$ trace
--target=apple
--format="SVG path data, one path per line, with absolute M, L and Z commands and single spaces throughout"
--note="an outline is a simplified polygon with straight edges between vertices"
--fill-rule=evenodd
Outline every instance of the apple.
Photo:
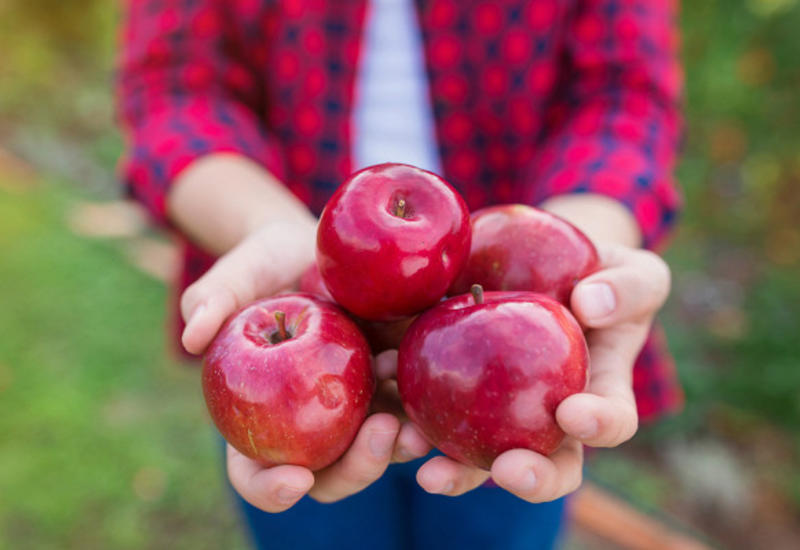
M 398 348 L 407 328 L 415 318 L 409 317 L 394 321 L 383 322 L 365 320 L 352 315 L 353 320 L 365 336 L 373 354 L 377 354 L 385 350 Z M 327 300 L 334 302 L 333 298 L 327 290 L 316 262 L 303 273 L 299 282 L 299 291 L 314 294 Z
M 437 175 L 408 165 L 387 163 L 363 169 L 346 180 L 329 200 L 319 221 L 317 237 L 317 260 L 325 285 L 337 303 L 358 317 L 373 321 L 393 321 L 414 315 L 437 303 L 463 268 L 469 252 L 470 230 L 468 210 L 463 200 L 453 188 Z
M 375 387 L 375 381 L 367 342 L 352 321 L 333 304 L 309 294 L 293 293 L 262 300 L 245 307 L 227 321 L 205 353 L 202 381 L 204 395 L 211 418 L 227 441 L 242 453 L 266 466 L 292 464 L 318 470 L 332 463 L 342 455 L 351 444 L 365 418 Z
M 577 228 L 562 218 L 530 206 L 516 204 L 488 207 L 476 211 L 471 215 L 472 231 L 471 249 L 466 266 L 452 286 L 448 294 L 455 295 L 468 292 L 472 284 L 481 284 L 485 290 L 517 290 L 543 293 L 568 306 L 572 290 L 578 281 L 599 269 L 600 265 L 597 252 L 591 241 Z
M 455 460 L 488 470 L 498 455 L 510 449 L 523 448 L 547 455 L 557 449 L 565 435 L 555 420 L 555 408 L 568 396 L 584 390 L 588 366 L 588 349 L 580 326 L 565 307 L 547 296 L 530 292 L 484 292 L 476 284 L 472 293 L 452 298 L 422 314 L 409 328 L 399 350 L 397 379 L 399 391 L 406 413 L 433 445 Z

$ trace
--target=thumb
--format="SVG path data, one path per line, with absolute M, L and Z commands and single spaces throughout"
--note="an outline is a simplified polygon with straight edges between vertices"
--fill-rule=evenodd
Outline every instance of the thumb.
M 221 326 L 225 319 L 243 305 L 252 301 L 245 285 L 240 284 L 241 279 L 229 279 L 224 276 L 236 271 L 229 269 L 223 269 L 214 273 L 210 271 L 185 291 L 181 299 L 181 309 L 186 325 L 181 338 L 182 344 L 187 351 L 193 354 L 198 354 L 202 353 Z
M 295 242 L 283 232 L 276 232 L 274 226 L 265 231 L 256 232 L 218 260 L 210 270 L 187 289 L 181 298 L 181 312 L 186 324 L 181 341 L 188 352 L 195 354 L 202 353 L 228 316 L 243 307 L 260 298 L 272 295 L 291 286 L 313 257 L 313 246 L 305 246 L 305 242 Z M 276 236 L 281 238 L 280 244 L 274 243 Z
M 202 277 L 186 289 L 181 299 L 181 312 L 186 323 L 182 338 L 182 342 L 187 351 L 194 354 L 202 353 L 228 316 L 253 301 L 263 292 L 267 292 L 273 281 L 266 277 L 260 277 L 252 264 L 251 256 L 246 252 L 248 248 L 243 244 L 223 257 Z
M 604 268 L 580 281 L 573 291 L 571 299 L 572 310 L 582 325 L 593 328 L 604 328 L 624 322 L 649 320 L 663 304 L 669 292 L 670 284 L 670 272 L 665 262 L 657 255 L 649 251 L 632 249 L 618 246 L 601 249 L 601 257 Z

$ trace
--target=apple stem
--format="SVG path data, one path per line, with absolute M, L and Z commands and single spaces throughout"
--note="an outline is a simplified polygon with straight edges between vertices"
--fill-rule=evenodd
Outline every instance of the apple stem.
M 406 206 L 406 202 L 403 198 L 399 199 L 395 207 L 395 214 L 397 217 L 404 218 L 405 216 Z
M 472 284 L 470 291 L 473 297 L 474 301 L 476 305 L 482 304 L 484 299 L 484 292 L 482 286 L 479 284 Z
M 289 338 L 288 336 L 285 324 L 285 313 L 281 311 L 276 311 L 274 315 L 278 326 L 278 333 L 279 341 L 283 341 Z

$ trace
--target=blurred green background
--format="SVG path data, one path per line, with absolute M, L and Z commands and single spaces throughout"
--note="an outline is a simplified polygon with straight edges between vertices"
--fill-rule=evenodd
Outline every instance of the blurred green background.
M 166 275 L 175 259 L 169 242 L 148 230 L 137 214 L 106 202 L 120 198 L 113 171 L 122 143 L 114 128 L 110 91 L 118 15 L 115 3 L 99 0 L 0 0 L 0 479 L 0 548 L 238 548 L 245 544 L 228 504 L 215 437 L 205 415 L 196 369 L 173 360 L 165 345 Z M 588 475 L 648 512 L 728 548 L 791 548 L 800 537 L 800 251 L 800 6 L 796 0 L 692 0 L 683 6 L 684 54 L 687 69 L 688 133 L 679 175 L 688 202 L 681 227 L 667 256 L 674 270 L 674 292 L 663 316 L 689 401 L 682 415 L 643 429 L 634 441 L 621 449 L 594 453 Z

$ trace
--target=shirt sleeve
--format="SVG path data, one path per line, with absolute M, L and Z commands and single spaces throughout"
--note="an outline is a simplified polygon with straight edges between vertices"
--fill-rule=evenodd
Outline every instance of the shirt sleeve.
M 233 31 L 228 3 L 223 0 L 131 0 L 127 3 L 117 81 L 117 106 L 126 140 L 126 150 L 121 165 L 122 179 L 129 194 L 142 203 L 158 221 L 165 222 L 165 199 L 170 186 L 177 175 L 195 159 L 213 152 L 228 152 L 242 154 L 275 171 L 279 164 L 273 142 L 266 133 L 261 116 L 263 109 L 262 85 L 242 51 L 242 45 Z
M 534 205 L 556 195 L 572 193 L 597 193 L 616 199 L 629 208 L 640 226 L 646 248 L 658 247 L 673 223 L 682 200 L 672 175 L 681 132 L 682 71 L 677 59 L 678 37 L 676 22 L 677 0 L 585 0 L 578 2 L 566 31 L 563 76 L 554 100 L 548 109 L 546 130 L 528 173 L 529 198 Z

